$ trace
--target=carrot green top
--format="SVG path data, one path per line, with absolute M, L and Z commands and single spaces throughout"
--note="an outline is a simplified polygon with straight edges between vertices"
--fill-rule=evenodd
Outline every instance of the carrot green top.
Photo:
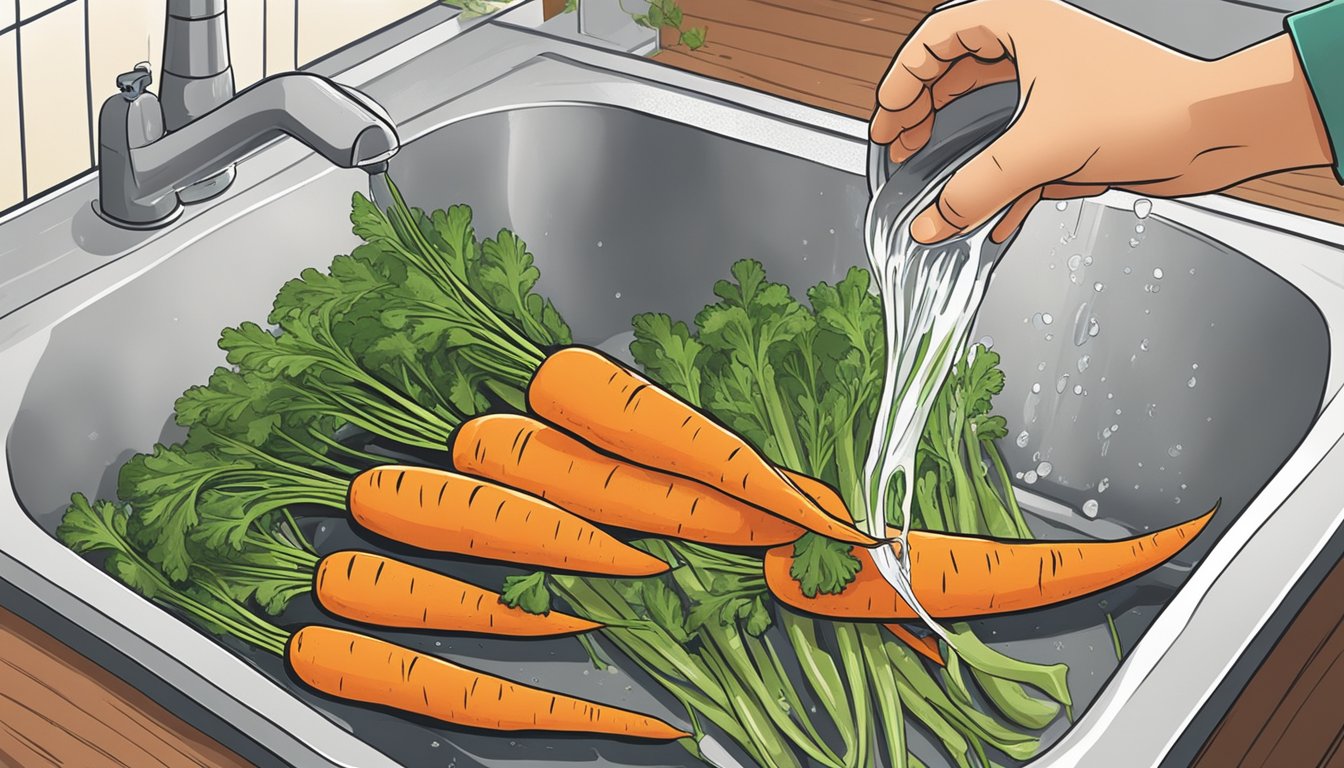
M 1336 178 L 1344 185 L 1344 171 L 1341 167 L 1341 152 L 1344 148 L 1344 44 L 1344 0 L 1331 1 L 1289 16 L 1286 23 L 1317 105 L 1330 142 Z

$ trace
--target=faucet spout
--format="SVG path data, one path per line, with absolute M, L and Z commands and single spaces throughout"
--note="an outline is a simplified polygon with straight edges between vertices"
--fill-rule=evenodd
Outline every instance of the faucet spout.
M 198 181 L 284 133 L 296 138 L 341 168 L 360 167 L 389 159 L 399 149 L 399 139 L 389 118 L 371 108 L 369 101 L 358 98 L 327 79 L 312 74 L 292 73 L 270 78 L 241 93 L 224 105 L 151 143 L 131 151 L 131 163 L 138 183 L 148 195 L 163 193 Z
M 102 173 L 108 182 L 101 191 L 102 212 L 122 225 L 145 227 L 159 226 L 174 218 L 178 208 L 175 192 L 222 170 L 248 153 L 283 134 L 294 137 L 340 168 L 366 167 L 384 163 L 398 151 L 400 143 L 391 119 L 376 103 L 325 78 L 310 73 L 290 73 L 271 77 L 244 91 L 208 113 L 169 133 L 151 129 L 119 146 L 103 145 Z M 161 122 L 156 103 L 149 94 L 151 120 L 141 119 L 141 124 Z M 110 158 L 124 163 L 119 173 L 106 166 Z

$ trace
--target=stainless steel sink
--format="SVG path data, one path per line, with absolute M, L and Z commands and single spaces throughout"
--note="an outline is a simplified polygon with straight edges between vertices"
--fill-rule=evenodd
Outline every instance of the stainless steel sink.
M 982 624 L 986 637 L 1020 657 L 1069 662 L 1078 722 L 1054 726 L 1038 766 L 1177 765 L 1229 700 L 1228 685 L 1264 652 L 1261 629 L 1283 624 L 1313 585 L 1314 564 L 1339 557 L 1342 496 L 1332 485 L 1344 465 L 1339 356 L 1329 329 L 1344 320 L 1344 229 L 1221 198 L 1154 203 L 1152 217 L 1139 221 L 1128 196 L 1112 194 L 1086 205 L 1038 209 L 995 273 L 977 329 L 1002 354 L 1009 385 L 996 404 L 1013 428 L 1005 447 L 1039 536 L 1106 538 L 1194 516 L 1221 496 L 1225 507 L 1190 558 L 1095 600 Z M 131 454 L 179 436 L 170 418 L 174 399 L 224 361 L 215 343 L 222 327 L 263 317 L 282 281 L 355 245 L 346 220 L 351 195 L 368 187 L 362 172 L 332 170 L 292 142 L 279 142 L 241 163 L 234 190 L 146 242 L 104 229 L 89 210 L 89 183 L 0 224 L 0 242 L 33 242 L 71 273 L 63 286 L 44 278 L 0 312 L 0 413 L 8 473 L 0 479 L 0 596 L 260 763 L 311 765 L 685 764 L 681 749 L 575 739 L 502 738 L 445 729 L 301 693 L 277 662 L 212 640 L 132 593 L 50 537 L 71 491 L 110 496 L 119 464 Z M 432 28 L 339 76 L 387 106 L 407 143 L 390 170 L 413 205 L 472 204 L 479 233 L 509 227 L 526 239 L 544 276 L 541 289 L 570 321 L 577 340 L 620 351 L 633 313 L 657 309 L 688 319 L 736 258 L 759 258 L 776 278 L 801 288 L 864 263 L 861 219 L 867 202 L 865 129 L 861 123 L 622 56 L 487 23 L 460 34 L 450 24 Z M 627 663 L 616 676 L 593 672 L 574 641 L 518 642 L 406 635 L 397 639 L 491 671 L 681 720 L 681 714 Z M 315 532 L 322 547 L 351 543 L 355 535 L 334 519 Z M 1114 613 L 1128 656 L 1118 668 L 1103 619 Z M 1095 498 L 1096 518 L 1080 513 Z

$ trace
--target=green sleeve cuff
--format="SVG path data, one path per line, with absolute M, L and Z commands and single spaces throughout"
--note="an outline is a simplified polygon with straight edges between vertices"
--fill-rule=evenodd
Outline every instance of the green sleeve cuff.
M 1344 185 L 1340 151 L 1344 146 L 1344 0 L 1332 0 L 1327 3 L 1293 14 L 1286 19 L 1286 26 L 1294 44 L 1310 89 L 1313 95 L 1329 139 L 1336 179 Z

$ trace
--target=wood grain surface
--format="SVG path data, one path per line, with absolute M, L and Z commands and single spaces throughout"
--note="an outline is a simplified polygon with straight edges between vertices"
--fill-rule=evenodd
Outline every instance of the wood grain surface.
M 709 30 L 707 45 L 694 52 L 676 44 L 676 32 L 665 30 L 662 37 L 665 50 L 656 57 L 663 63 L 865 120 L 875 108 L 874 89 L 903 40 L 938 3 L 931 0 L 730 0 L 680 0 L 687 26 L 706 26 Z M 1344 225 L 1344 191 L 1327 168 L 1276 174 L 1246 182 L 1226 192 L 1232 197 Z
M 50 765 L 77 768 L 168 768 L 191 767 L 231 768 L 248 764 L 116 677 L 9 611 L 0 607 L 0 764 L 8 768 L 42 768 Z
M 0 609 L 0 765 L 17 767 L 192 766 L 231 768 L 247 763 L 117 678 L 10 612 Z M 709 26 L 708 44 L 695 53 L 674 45 L 676 33 L 666 33 L 660 62 L 859 118 L 867 118 L 872 109 L 874 87 L 899 44 L 935 4 L 929 0 L 681 0 L 688 24 Z M 1339 704 L 1344 682 L 1344 565 L 1338 565 L 1310 600 L 1207 743 L 1195 764 L 1199 768 L 1298 766 L 1344 766 L 1344 711 Z M 1246 183 L 1230 193 L 1250 201 L 1344 224 L 1344 195 L 1327 170 L 1283 174 Z

